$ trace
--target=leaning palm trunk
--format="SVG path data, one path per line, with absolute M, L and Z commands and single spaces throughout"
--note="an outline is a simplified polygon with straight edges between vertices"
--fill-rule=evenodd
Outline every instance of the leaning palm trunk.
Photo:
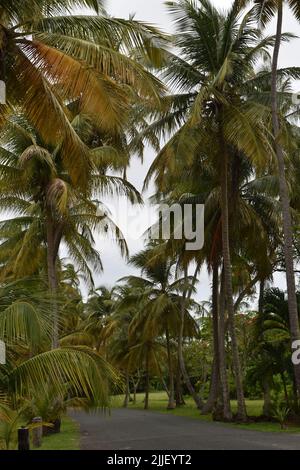
M 229 330 L 231 338 L 233 361 L 238 405 L 237 418 L 240 420 L 245 421 L 247 418 L 245 402 L 243 388 L 241 367 L 240 362 L 235 327 L 235 318 L 233 296 L 232 278 L 231 259 L 230 251 L 229 222 L 228 199 L 228 155 L 225 142 L 223 138 L 221 138 L 221 150 L 223 153 L 223 162 L 221 188 L 222 225 L 222 245 L 224 268 L 224 282 L 226 302 L 228 317 Z M 221 135 L 223 135 L 223 131 L 221 128 Z
M 178 343 L 178 355 L 180 367 L 184 382 L 198 409 L 203 409 L 203 403 L 201 399 L 195 390 L 192 384 L 189 376 L 186 369 L 183 354 L 183 338 L 185 319 L 185 314 L 187 295 L 186 289 L 182 296 L 181 309 L 181 318 L 179 334 Z M 187 282 L 187 271 L 185 268 L 185 279 Z
M 170 342 L 170 340 L 169 329 L 167 325 L 166 330 L 166 337 L 167 351 L 168 359 L 169 379 L 169 397 L 167 409 L 175 409 L 176 407 L 175 399 L 174 386 L 174 374 L 172 360 Z
M 207 401 L 204 406 L 202 410 L 202 414 L 207 414 L 211 412 L 214 408 L 216 404 L 218 397 L 220 380 L 219 379 L 219 322 L 218 318 L 219 286 L 219 280 L 218 265 L 216 261 L 214 261 L 213 270 L 212 293 L 212 310 L 213 334 L 214 356 L 211 375 L 211 380 L 209 396 Z
M 280 196 L 282 208 L 284 241 L 284 250 L 288 296 L 289 319 L 291 339 L 292 343 L 300 339 L 300 335 L 297 304 L 295 280 L 293 254 L 293 241 L 292 220 L 290 206 L 290 202 L 288 186 L 285 173 L 285 167 L 284 152 L 279 140 L 280 136 L 280 126 L 278 114 L 277 93 L 277 74 L 278 62 L 282 32 L 283 14 L 283 2 L 280 1 L 278 7 L 277 28 L 272 67 L 272 114 L 273 128 L 275 143 L 275 148 L 278 164 Z M 300 392 L 300 365 L 294 365 L 294 373 L 299 396 Z
M 47 267 L 49 288 L 52 296 L 52 316 L 53 320 L 52 343 L 52 349 L 58 348 L 59 344 L 59 332 L 58 323 L 59 319 L 57 299 L 58 279 L 57 281 L 56 262 L 55 237 L 54 225 L 52 218 L 50 214 L 48 214 L 47 219 Z

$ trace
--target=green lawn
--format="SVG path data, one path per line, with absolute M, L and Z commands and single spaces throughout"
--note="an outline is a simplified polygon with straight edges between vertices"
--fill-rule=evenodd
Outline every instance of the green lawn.
M 79 441 L 79 426 L 73 420 L 68 417 L 64 417 L 62 420 L 61 431 L 60 433 L 51 435 L 43 438 L 42 446 L 37 449 L 31 449 L 34 450 L 80 450 Z
M 192 398 L 189 397 L 185 398 L 186 404 L 183 406 L 174 410 L 167 410 L 167 396 L 165 392 L 156 392 L 150 394 L 150 398 L 149 402 L 150 406 L 150 411 L 152 411 L 171 414 L 177 416 L 182 416 L 205 421 L 212 421 L 211 415 L 202 416 L 196 408 Z M 296 432 L 300 433 L 300 427 L 291 426 L 286 430 L 281 430 L 280 424 L 274 423 L 251 423 L 249 424 L 226 424 L 226 426 L 232 426 L 244 429 L 248 429 L 260 431 L 287 432 L 295 433 Z M 248 414 L 250 416 L 258 416 L 262 414 L 263 400 L 247 400 L 246 402 Z M 128 408 L 135 409 L 143 409 L 144 403 L 143 405 L 144 394 L 138 394 L 136 404 L 130 404 Z M 117 408 L 122 406 L 123 398 L 122 396 L 117 396 L 112 398 L 112 407 Z M 235 413 L 237 406 L 236 401 L 232 401 L 232 409 Z

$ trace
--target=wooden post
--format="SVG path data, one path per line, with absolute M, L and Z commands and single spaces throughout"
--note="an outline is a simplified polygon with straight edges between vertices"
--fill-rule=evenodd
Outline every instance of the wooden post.
M 25 427 L 23 427 L 18 429 L 18 450 L 30 450 L 29 435 L 29 429 Z
M 37 447 L 35 448 L 41 447 L 42 443 L 42 437 L 43 431 L 42 424 L 38 427 L 34 427 L 32 430 L 32 441 L 33 447 Z M 42 423 L 42 418 L 40 417 L 35 417 L 34 419 L 33 417 L 32 423 L 35 424 Z

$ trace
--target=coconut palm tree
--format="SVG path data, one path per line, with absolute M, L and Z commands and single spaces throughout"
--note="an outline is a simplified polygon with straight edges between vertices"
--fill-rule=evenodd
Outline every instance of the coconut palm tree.
M 254 0 L 256 16 L 263 27 L 277 14 L 276 38 L 274 48 L 272 64 L 272 117 L 275 153 L 277 157 L 279 181 L 280 185 L 280 195 L 282 211 L 284 242 L 284 251 L 289 308 L 291 339 L 292 343 L 300 339 L 300 333 L 296 292 L 296 287 L 294 269 L 293 244 L 293 224 L 290 203 L 290 195 L 286 172 L 286 159 L 285 150 L 280 140 L 282 130 L 279 105 L 277 96 L 278 86 L 278 64 L 280 49 L 282 38 L 283 17 L 285 4 L 290 7 L 297 20 L 300 20 L 300 4 L 298 0 Z M 300 392 L 300 365 L 294 365 L 294 370 L 299 394 Z M 250 0 L 237 0 L 236 4 L 243 7 L 249 4 Z
M 131 326 L 131 332 L 143 328 L 143 338 L 151 340 L 164 334 L 166 341 L 166 346 L 168 362 L 169 382 L 169 398 L 168 409 L 172 409 L 176 407 L 174 395 L 174 369 L 172 355 L 172 338 L 176 340 L 178 337 L 181 319 L 181 299 L 184 283 L 184 279 L 174 279 L 174 263 L 171 259 L 165 258 L 161 252 L 161 247 L 149 246 L 149 247 L 135 255 L 130 259 L 130 263 L 137 268 L 141 270 L 141 276 L 130 276 L 123 279 L 130 287 L 142 291 L 142 294 L 138 293 L 135 299 L 131 298 L 130 301 L 139 302 L 139 298 L 143 305 L 143 309 L 141 309 L 133 320 Z M 184 325 L 184 334 L 190 337 L 197 335 L 197 326 L 191 315 L 185 309 L 186 315 Z M 192 301 L 189 301 L 189 307 L 192 307 Z
M 99 195 L 116 193 L 128 195 L 132 202 L 140 200 L 138 193 L 129 182 L 117 176 L 109 176 L 105 174 L 110 168 L 116 169 L 124 166 L 123 155 L 108 145 L 99 147 L 93 146 L 90 151 L 90 157 L 94 165 L 85 193 L 79 190 L 72 182 L 62 163 L 60 148 L 47 148 L 38 133 L 20 116 L 16 116 L 8 124 L 3 134 L 1 151 L 2 169 L 1 185 L 2 189 L 1 208 L 15 211 L 20 216 L 2 222 L 2 254 L 6 260 L 3 274 L 22 276 L 31 274 L 30 269 L 35 270 L 43 258 L 43 252 L 46 253 L 48 278 L 50 290 L 55 293 L 58 288 L 56 265 L 60 246 L 62 241 L 66 244 L 69 253 L 89 281 L 92 285 L 92 276 L 88 263 L 96 270 L 100 270 L 102 266 L 99 255 L 93 247 L 93 231 L 97 230 L 105 234 L 109 232 L 114 234 L 123 253 L 127 251 L 126 244 L 118 228 L 113 223 L 101 202 L 94 198 Z M 84 138 L 88 143 L 88 136 L 93 136 L 95 143 L 95 128 L 78 122 L 79 118 L 77 115 L 74 119 L 74 124 L 80 131 L 84 127 Z M 58 344 L 58 329 L 57 322 L 54 318 L 54 344 Z
M 105 13 L 101 1 L 91 0 L 34 0 L 18 1 L 13 3 L 3 0 L 0 4 L 0 79 L 6 84 L 7 104 L 1 106 L 0 116 L 2 124 L 14 108 L 21 106 L 28 120 L 38 131 L 46 144 L 56 145 L 60 142 L 62 158 L 74 183 L 85 185 L 91 166 L 88 150 L 71 126 L 67 102 L 78 100 L 81 112 L 90 115 L 100 128 L 117 134 L 124 124 L 131 105 L 133 93 L 128 91 L 133 87 L 136 95 L 146 100 L 157 100 L 162 90 L 162 84 L 128 55 L 133 49 L 142 56 L 157 61 L 164 38 L 156 29 L 133 20 L 120 20 L 111 18 Z M 72 16 L 71 11 L 82 6 L 92 9 L 90 16 L 79 15 Z
M 254 100 L 247 100 L 248 92 L 247 84 L 255 77 L 254 66 L 259 58 L 268 53 L 268 47 L 274 45 L 274 37 L 263 37 L 259 29 L 254 27 L 254 12 L 250 12 L 243 19 L 239 14 L 240 10 L 235 3 L 226 14 L 218 12 L 209 0 L 200 0 L 198 4 L 184 0 L 169 4 L 170 11 L 174 18 L 177 35 L 175 39 L 176 46 L 181 53 L 180 57 L 170 54 L 163 75 L 170 85 L 176 88 L 176 94 L 164 98 L 165 110 L 151 116 L 157 120 L 149 127 L 160 136 L 171 134 L 171 138 L 161 151 L 150 169 L 147 181 L 155 174 L 157 187 L 164 192 L 164 173 L 156 171 L 159 164 L 181 179 L 179 160 L 184 158 L 188 162 L 195 158 L 201 158 L 206 151 L 218 172 L 221 189 L 220 198 L 222 223 L 220 227 L 221 233 L 226 305 L 228 311 L 239 406 L 238 415 L 242 420 L 246 419 L 246 414 L 238 351 L 234 323 L 234 311 L 232 277 L 231 240 L 230 226 L 234 224 L 234 214 L 228 204 L 232 179 L 233 155 L 242 154 L 258 169 L 272 158 L 273 150 L 269 137 L 271 113 L 269 108 Z

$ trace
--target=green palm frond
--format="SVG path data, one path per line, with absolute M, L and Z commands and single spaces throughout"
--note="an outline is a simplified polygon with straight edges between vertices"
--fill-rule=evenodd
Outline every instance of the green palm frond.
M 109 384 L 117 381 L 117 376 L 113 370 L 101 356 L 92 350 L 84 347 L 57 349 L 40 354 L 24 362 L 13 370 L 8 376 L 9 391 L 22 395 L 31 393 L 29 392 L 36 387 L 43 388 L 47 393 L 47 384 L 50 382 L 54 390 L 59 394 L 63 392 L 65 384 L 69 384 L 70 392 L 78 396 L 87 398 L 92 405 L 98 407 L 108 407 L 109 403 Z

